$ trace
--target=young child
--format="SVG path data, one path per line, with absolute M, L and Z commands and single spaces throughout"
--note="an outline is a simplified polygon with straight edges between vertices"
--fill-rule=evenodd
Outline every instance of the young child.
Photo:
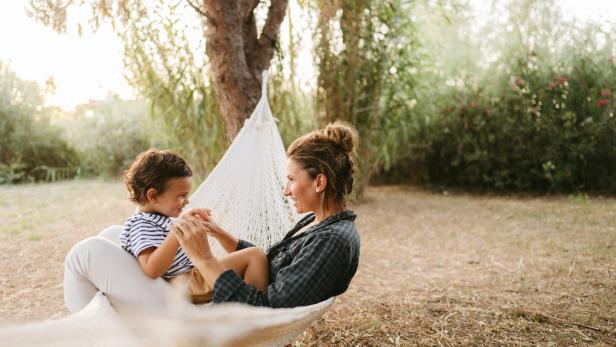
M 138 211 L 126 220 L 120 239 L 121 246 L 137 258 L 140 266 L 146 275 L 152 278 L 163 277 L 175 286 L 183 287 L 194 303 L 203 303 L 211 300 L 211 289 L 180 247 L 172 223 L 171 218 L 189 215 L 200 218 L 205 221 L 210 221 L 210 211 L 206 209 L 193 209 L 183 212 L 183 208 L 189 203 L 188 196 L 192 187 L 192 171 L 184 159 L 173 151 L 152 149 L 140 154 L 124 174 L 124 182 L 129 192 L 130 200 L 138 204 Z M 268 268 L 248 267 L 246 263 L 256 262 L 260 264 L 267 261 L 265 254 L 252 252 L 250 257 L 264 257 L 260 259 L 250 259 L 242 257 L 241 261 L 227 262 L 221 259 L 223 266 L 228 263 L 226 267 L 235 271 L 241 276 L 245 276 L 246 269 L 251 268 L 254 273 L 246 277 L 259 278 L 259 290 L 265 291 L 263 282 L 267 283 Z

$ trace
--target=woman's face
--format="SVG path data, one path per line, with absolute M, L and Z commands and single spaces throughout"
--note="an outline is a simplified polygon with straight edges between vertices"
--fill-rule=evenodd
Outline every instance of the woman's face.
M 289 197 L 294 201 L 296 212 L 300 214 L 303 213 L 315 211 L 319 208 L 322 203 L 321 198 L 321 193 L 317 191 L 317 180 L 311 178 L 307 171 L 302 168 L 295 160 L 289 158 L 287 161 L 287 183 L 283 191 L 284 195 Z

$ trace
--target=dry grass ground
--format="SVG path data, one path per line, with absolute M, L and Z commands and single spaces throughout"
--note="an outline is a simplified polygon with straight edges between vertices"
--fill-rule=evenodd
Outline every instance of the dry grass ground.
M 300 346 L 356 345 L 371 346 L 401 345 L 452 346 L 464 345 L 549 346 L 592 345 L 616 345 L 616 199 L 577 197 L 531 198 L 436 194 L 408 187 L 375 187 L 367 190 L 366 200 L 353 206 L 362 238 L 362 255 L 358 273 L 346 294 L 340 297 L 332 310 L 303 334 L 294 344 Z M 95 181 L 77 181 L 42 185 L 0 186 L 0 323 L 12 323 L 67 315 L 62 305 L 62 260 L 72 244 L 112 223 L 121 223 L 133 210 L 120 184 Z

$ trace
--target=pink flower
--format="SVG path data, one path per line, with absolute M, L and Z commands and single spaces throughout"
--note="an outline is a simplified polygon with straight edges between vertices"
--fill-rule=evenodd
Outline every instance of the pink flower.
M 550 84 L 550 88 L 553 92 L 556 88 L 557 86 L 557 83 L 553 82 L 551 82 Z
M 608 89 L 603 89 L 601 92 L 601 96 L 604 97 L 605 97 L 609 98 L 611 94 L 610 90 Z
M 600 98 L 598 101 L 598 107 L 601 109 L 609 105 L 609 101 L 608 99 L 604 99 Z
M 568 81 L 568 77 L 567 75 L 563 75 L 561 76 L 559 81 L 561 85 L 563 85 Z

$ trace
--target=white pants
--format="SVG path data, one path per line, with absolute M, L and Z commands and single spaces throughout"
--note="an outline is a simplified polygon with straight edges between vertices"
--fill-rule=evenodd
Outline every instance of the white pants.
M 151 279 L 141 269 L 136 258 L 127 252 L 119 246 L 119 235 L 122 230 L 122 226 L 111 226 L 102 231 L 98 236 L 88 238 L 74 245 L 65 258 L 64 285 L 64 299 L 66 307 L 72 312 L 78 311 L 89 303 L 98 291 L 103 292 L 113 306 L 128 305 L 163 306 L 171 296 L 172 286 L 161 278 Z

